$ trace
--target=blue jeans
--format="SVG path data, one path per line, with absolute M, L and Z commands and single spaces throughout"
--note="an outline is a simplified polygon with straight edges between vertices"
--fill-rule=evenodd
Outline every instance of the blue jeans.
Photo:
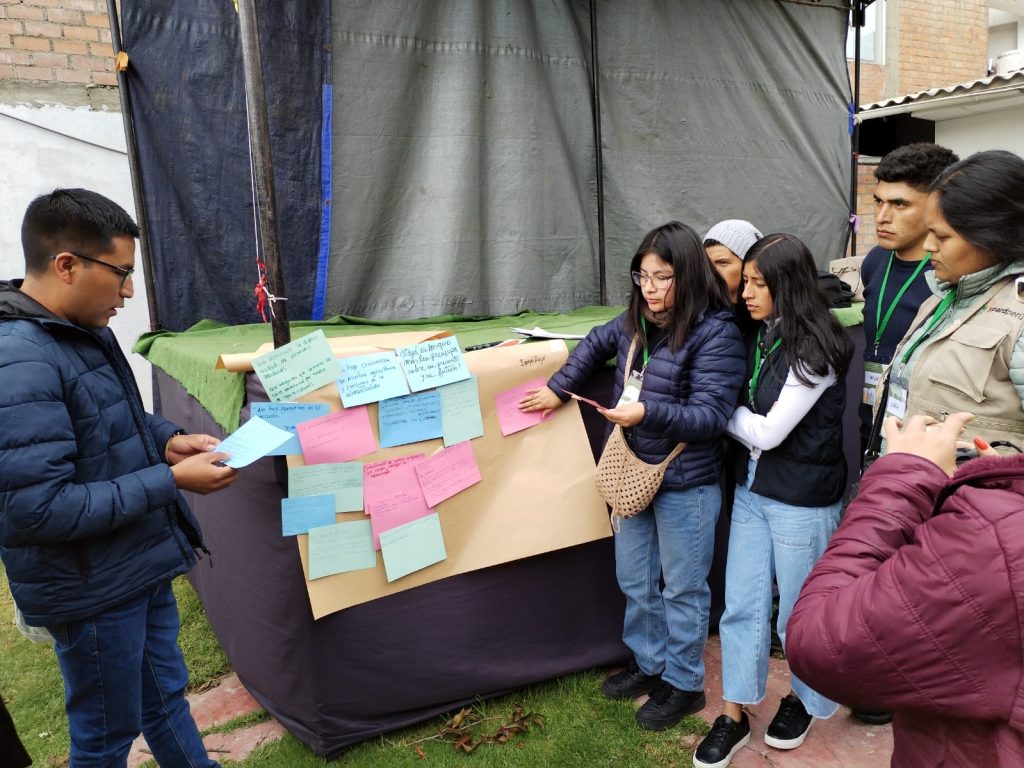
M 770 627 L 773 577 L 777 582 L 779 591 L 778 633 L 784 645 L 786 624 L 803 584 L 839 523 L 840 502 L 824 507 L 801 507 L 773 500 L 752 492 L 746 487 L 737 487 L 732 514 L 726 572 L 725 612 L 719 626 L 722 649 L 723 691 L 725 700 L 740 704 L 756 704 L 765 698 L 771 638 Z M 821 718 L 831 717 L 839 706 L 810 688 L 796 676 L 791 675 L 792 688 L 810 715 Z
M 169 582 L 164 582 L 141 596 L 88 619 L 47 627 L 55 637 L 54 645 L 65 686 L 65 699 L 70 731 L 72 768 L 112 768 L 124 766 L 132 743 L 141 730 L 160 768 L 216 768 L 219 764 L 209 759 L 184 695 L 189 675 L 177 642 L 179 623 L 176 602 Z
M 712 561 L 715 526 L 720 509 L 721 492 L 717 483 L 679 491 L 665 490 L 658 493 L 649 507 L 634 517 L 621 520 L 620 530 L 615 535 L 616 572 L 619 585 L 626 599 L 623 640 L 633 653 L 640 670 L 649 675 L 660 675 L 664 681 L 681 690 L 702 691 L 704 687 L 703 652 L 707 637 L 711 595 L 706 581 Z M 664 577 L 664 590 L 659 584 Z

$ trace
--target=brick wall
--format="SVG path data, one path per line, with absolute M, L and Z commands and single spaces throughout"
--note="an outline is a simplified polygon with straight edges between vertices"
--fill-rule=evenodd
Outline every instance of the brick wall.
M 876 182 L 874 172 L 877 167 L 877 162 L 866 162 L 862 160 L 858 166 L 858 183 L 857 212 L 860 217 L 860 231 L 857 237 L 856 253 L 851 255 L 864 255 L 877 244 L 875 236 L 875 211 L 873 203 L 873 195 Z
M 950 85 L 984 77 L 987 69 L 988 10 L 986 0 L 885 0 L 885 60 L 883 64 L 861 63 L 861 104 L 867 104 L 923 90 Z M 851 86 L 853 81 L 853 66 L 851 61 L 849 67 Z
M 986 76 L 987 58 L 988 9 L 986 0 L 899 0 L 899 48 L 898 53 L 899 93 L 908 93 L 980 78 Z
M 116 86 L 106 0 L 0 0 L 0 80 L 24 84 L 71 84 L 105 86 Z

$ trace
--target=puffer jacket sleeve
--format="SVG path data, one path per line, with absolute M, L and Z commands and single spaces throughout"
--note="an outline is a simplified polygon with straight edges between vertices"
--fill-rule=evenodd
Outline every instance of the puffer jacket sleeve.
M 642 423 L 645 430 L 660 432 L 674 442 L 692 442 L 713 440 L 721 436 L 738 402 L 740 389 L 746 377 L 746 353 L 738 327 L 731 317 L 725 318 L 713 317 L 705 320 L 697 327 L 694 347 L 688 361 L 691 373 L 689 394 L 685 404 L 676 400 L 644 400 L 645 411 Z
M 153 438 L 155 444 L 161 452 L 163 451 L 167 443 L 173 435 L 173 434 L 181 429 L 179 426 L 157 415 L 146 413 L 146 418 L 147 428 Z
M 0 396 L 0 413 L 5 424 L 31 425 L 31 429 L 0 429 L 0 506 L 5 518 L 0 526 L 4 546 L 57 543 L 89 538 L 114 530 L 153 510 L 173 503 L 176 493 L 174 478 L 166 463 L 149 467 L 103 482 L 76 482 L 76 434 L 65 402 L 59 368 L 47 355 L 46 349 L 26 340 L 7 337 L 0 366 L 6 390 Z
M 1006 557 L 994 528 L 982 517 L 946 503 L 941 513 L 931 518 L 932 506 L 949 479 L 930 461 L 907 454 L 889 454 L 879 459 L 864 475 L 858 495 L 849 507 L 845 519 L 805 583 L 787 626 L 786 653 L 792 671 L 816 690 L 843 703 L 897 711 L 912 710 L 950 718 L 1007 720 L 1016 695 L 1021 651 L 1016 609 Z M 1013 674 L 993 675 L 995 669 L 1014 670 Z
M 566 390 L 577 393 L 592 375 L 617 355 L 619 342 L 624 333 L 623 325 L 624 315 L 620 315 L 602 326 L 594 327 L 572 352 L 563 367 L 550 378 L 548 385 L 563 402 L 569 399 Z

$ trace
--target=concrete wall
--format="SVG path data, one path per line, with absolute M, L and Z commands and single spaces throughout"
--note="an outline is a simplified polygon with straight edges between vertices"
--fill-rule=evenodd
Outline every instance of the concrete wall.
M 936 123 L 936 142 L 948 147 L 963 158 L 975 152 L 990 149 L 1006 149 L 1024 157 L 1024 106 L 1003 111 L 974 115 Z
M 0 103 L 0 131 L 4 137 L 0 145 L 0 278 L 6 279 L 24 276 L 24 263 L 20 240 L 20 225 L 25 208 L 34 197 L 57 187 L 86 187 L 106 195 L 134 215 L 134 206 L 121 115 L 113 111 L 99 111 L 83 106 L 38 106 L 21 103 Z M 136 253 L 135 293 L 111 324 L 131 364 L 148 408 L 152 407 L 151 367 L 141 356 L 131 353 L 131 347 L 140 334 L 150 330 L 141 257 Z

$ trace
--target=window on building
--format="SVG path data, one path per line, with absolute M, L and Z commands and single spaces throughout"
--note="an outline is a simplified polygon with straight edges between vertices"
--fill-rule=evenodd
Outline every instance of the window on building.
M 883 60 L 884 0 L 874 0 L 864 11 L 864 24 L 861 30 L 861 60 L 865 62 L 882 64 Z M 846 55 L 848 59 L 853 59 L 855 54 L 855 30 L 851 24 L 847 37 L 846 46 Z

